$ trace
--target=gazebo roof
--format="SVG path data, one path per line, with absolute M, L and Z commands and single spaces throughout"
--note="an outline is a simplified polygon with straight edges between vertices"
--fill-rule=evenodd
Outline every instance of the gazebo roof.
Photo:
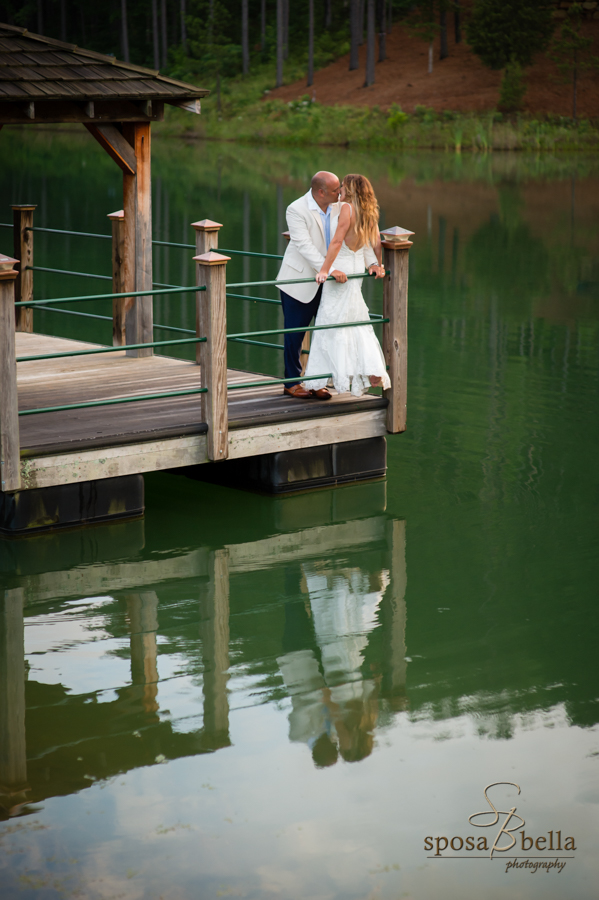
M 29 32 L 23 28 L 0 23 L 0 123 L 37 121 L 48 122 L 150 121 L 161 118 L 164 101 L 199 113 L 199 99 L 210 93 L 205 89 L 167 77 L 155 71 L 118 60 L 112 57 Z

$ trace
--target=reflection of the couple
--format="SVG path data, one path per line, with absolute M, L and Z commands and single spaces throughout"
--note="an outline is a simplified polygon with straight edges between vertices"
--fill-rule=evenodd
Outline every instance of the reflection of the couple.
M 300 590 L 305 599 L 303 603 L 289 602 L 285 604 L 284 652 L 277 660 L 292 706 L 289 718 L 289 740 L 306 743 L 310 747 L 315 764 L 320 767 L 334 765 L 339 757 L 348 762 L 356 762 L 371 754 L 374 742 L 374 731 L 379 715 L 379 697 L 383 688 L 394 708 L 402 707 L 405 687 L 405 522 L 396 521 L 388 523 L 391 540 L 387 565 L 375 570 L 348 565 L 340 565 L 329 559 L 300 564 Z M 390 654 L 383 660 L 384 672 L 373 666 L 365 675 L 366 653 L 371 634 L 379 626 L 384 607 L 390 620 Z
M 231 637 L 231 613 L 243 599 L 248 577 L 267 590 L 284 573 L 284 616 L 275 657 L 291 704 L 289 738 L 309 745 L 316 766 L 363 759 L 371 753 L 382 701 L 391 710 L 403 708 L 405 701 L 405 522 L 388 520 L 383 514 L 341 521 L 336 521 L 278 533 L 253 541 L 179 550 L 158 562 L 151 552 L 145 561 L 137 550 L 128 558 L 90 560 L 89 567 L 52 568 L 49 563 L 11 577 L 12 588 L 0 590 L 0 810 L 9 815 L 27 814 L 32 804 L 51 796 L 74 793 L 98 780 L 166 758 L 188 756 L 229 746 L 230 640 L 253 646 L 253 632 L 239 633 L 239 618 L 235 620 L 236 633 Z M 112 604 L 102 626 L 108 636 L 128 635 L 131 680 L 104 696 L 35 680 L 35 668 L 26 672 L 23 615 L 52 617 L 59 632 L 62 614 L 70 622 L 73 610 L 64 601 L 101 597 Z M 195 594 L 201 658 L 203 716 L 186 732 L 159 713 L 161 600 L 181 591 L 186 598 Z M 248 667 L 262 668 L 265 660 L 248 655 Z M 379 635 L 374 654 L 368 649 L 376 631 Z M 77 661 L 71 660 L 69 672 L 75 680 Z M 82 618 L 82 634 L 87 642 L 88 627 Z

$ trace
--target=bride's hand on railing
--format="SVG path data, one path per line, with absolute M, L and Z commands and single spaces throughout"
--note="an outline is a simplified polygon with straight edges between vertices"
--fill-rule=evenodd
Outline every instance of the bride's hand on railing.
M 385 269 L 383 265 L 373 265 L 369 267 L 369 275 L 375 274 L 376 279 L 384 278 L 385 274 Z
M 323 284 L 326 280 L 328 276 L 326 272 L 325 271 L 321 271 L 316 274 L 315 279 L 318 284 Z

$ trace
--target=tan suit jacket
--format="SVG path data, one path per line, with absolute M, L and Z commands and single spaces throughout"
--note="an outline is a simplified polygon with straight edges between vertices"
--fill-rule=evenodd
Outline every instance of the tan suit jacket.
M 326 254 L 326 247 L 323 222 L 318 210 L 309 208 L 308 200 L 311 195 L 311 190 L 287 207 L 286 216 L 290 239 L 276 280 L 285 280 L 297 278 L 313 278 L 321 270 Z M 314 279 L 310 283 L 282 285 L 281 289 L 290 296 L 302 303 L 308 303 L 314 298 L 319 286 Z M 334 235 L 341 206 L 340 201 L 331 205 L 331 240 Z M 377 263 L 376 256 L 369 245 L 365 250 L 365 257 L 367 266 Z

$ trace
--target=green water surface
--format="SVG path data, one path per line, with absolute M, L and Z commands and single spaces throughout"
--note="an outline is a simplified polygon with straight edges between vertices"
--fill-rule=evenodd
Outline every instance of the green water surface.
M 389 439 L 387 481 L 274 499 L 202 483 L 174 474 L 147 475 L 145 519 L 0 542 L 0 897 L 178 900 L 215 897 L 454 900 L 473 897 L 590 900 L 596 896 L 599 786 L 597 626 L 599 467 L 599 161 L 596 157 L 426 154 L 375 157 L 332 149 L 288 151 L 155 139 L 153 153 L 155 238 L 191 243 L 190 222 L 207 217 L 223 223 L 221 246 L 282 253 L 285 205 L 304 192 L 316 168 L 365 172 L 375 184 L 384 226 L 400 225 L 416 232 L 410 260 L 408 430 Z M 37 202 L 36 225 L 109 234 L 107 214 L 121 207 L 119 171 L 86 134 L 4 129 L 0 137 L 1 221 L 10 222 L 10 202 Z M 110 275 L 110 241 L 36 234 L 37 265 Z M 110 324 L 37 310 L 35 330 L 109 343 Z M 162 283 L 193 283 L 192 251 L 155 249 L 155 280 Z M 35 296 L 48 298 L 107 289 L 111 283 L 35 273 Z M 274 307 L 230 299 L 230 330 L 274 327 L 281 321 Z M 231 365 L 282 376 L 280 351 L 230 346 Z M 156 300 L 155 321 L 193 328 L 193 299 Z M 232 258 L 229 281 L 274 277 L 277 263 Z M 488 857 L 500 827 L 513 807 L 516 845 Z M 366 285 L 372 311 L 381 311 L 380 285 Z M 0 252 L 12 253 L 12 232 L 0 227 Z M 110 315 L 110 300 L 78 308 Z M 496 781 L 488 794 L 500 812 L 497 824 L 482 791 Z

